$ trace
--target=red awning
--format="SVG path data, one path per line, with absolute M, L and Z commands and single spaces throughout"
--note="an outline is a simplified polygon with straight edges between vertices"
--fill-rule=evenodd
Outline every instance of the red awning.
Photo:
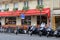
M 47 14 L 49 18 L 50 16 L 50 8 L 44 8 L 40 13 L 40 10 L 34 9 L 30 9 L 24 12 L 25 11 L 21 12 L 23 11 L 22 10 L 12 11 L 10 11 L 0 12 L 0 17 L 11 16 L 20 16 L 22 12 L 23 14 L 24 13 L 26 16 L 38 15 L 43 14 L 41 15 Z
M 16 10 L 18 11 L 12 11 L 0 12 L 0 17 L 11 16 L 19 16 L 21 12 L 21 10 Z
M 49 18 L 50 14 L 50 8 L 44 8 L 40 13 L 40 10 L 35 9 L 31 9 L 25 12 L 25 15 L 28 16 L 34 15 L 38 15 L 43 14 L 41 15 L 47 14 Z

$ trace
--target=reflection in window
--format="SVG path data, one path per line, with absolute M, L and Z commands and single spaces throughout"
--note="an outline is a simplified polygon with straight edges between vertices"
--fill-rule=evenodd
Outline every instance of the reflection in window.
M 2 5 L 0 5 L 0 10 L 2 10 Z
M 24 6 L 28 7 L 28 0 L 26 1 L 24 1 Z
M 27 25 L 31 25 L 31 16 L 26 16 L 24 20 L 23 18 L 21 21 L 22 25 L 26 24 Z
M 9 8 L 9 4 L 5 4 L 5 8 L 8 9 Z
M 18 3 L 14 3 L 14 8 L 18 8 Z
M 43 0 L 37 0 L 37 4 L 40 5 L 44 4 L 43 3 Z
M 12 24 L 16 24 L 16 17 L 6 17 L 5 20 L 5 24 L 7 25 Z

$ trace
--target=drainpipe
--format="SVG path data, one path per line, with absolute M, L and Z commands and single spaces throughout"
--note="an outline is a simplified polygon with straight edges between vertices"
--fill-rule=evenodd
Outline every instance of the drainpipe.
M 50 13 L 51 11 L 50 16 L 51 28 L 53 29 L 52 21 L 53 9 L 50 11 Z

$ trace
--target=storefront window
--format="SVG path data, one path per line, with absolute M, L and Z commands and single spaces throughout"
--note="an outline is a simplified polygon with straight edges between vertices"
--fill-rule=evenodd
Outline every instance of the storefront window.
M 47 24 L 47 16 L 45 15 L 41 15 L 41 20 L 39 15 L 38 17 L 37 15 L 37 24 L 40 25 L 40 19 L 41 21 L 42 22 L 43 22 Z
M 56 26 L 57 27 L 59 27 L 60 25 L 60 16 L 55 16 L 55 20 L 54 18 Z
M 7 25 L 12 24 L 16 25 L 16 17 L 6 17 L 5 20 L 5 24 Z
M 24 20 L 23 18 L 21 21 L 22 25 L 26 24 L 27 25 L 31 25 L 31 16 L 26 16 Z

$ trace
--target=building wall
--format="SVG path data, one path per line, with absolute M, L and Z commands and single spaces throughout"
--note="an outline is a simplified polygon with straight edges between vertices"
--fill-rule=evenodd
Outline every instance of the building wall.
M 37 25 L 37 16 L 31 16 L 31 25 Z
M 43 2 L 44 8 L 48 8 L 47 7 L 51 9 L 52 10 L 54 8 L 59 8 L 60 6 L 59 7 L 60 3 L 60 0 L 43 0 Z M 29 9 L 36 9 L 37 4 L 37 0 L 33 0 L 35 1 L 29 1 Z M 37 23 L 36 15 L 34 18 L 32 15 L 31 20 L 31 25 L 32 25 Z M 24 5 L 24 3 L 22 2 L 18 2 L 18 10 L 22 10 Z M 21 25 L 21 19 L 17 17 L 16 20 L 16 25 Z M 15 3 L 8 3 L 9 5 L 9 10 L 12 11 L 13 9 L 13 4 Z M 2 21 L 2 25 L 5 25 L 5 21 L 3 17 L 1 23 Z M 2 4 L 4 10 L 5 7 L 5 4 Z M 53 14 L 52 12 L 51 14 Z
M 53 16 L 52 19 L 52 29 L 56 30 L 55 20 L 55 16 Z
M 36 9 L 37 3 L 37 1 L 36 0 L 34 1 L 30 1 L 29 4 L 30 9 Z
M 43 0 L 43 5 L 44 5 L 44 8 L 47 8 L 48 7 L 48 8 L 53 8 L 53 6 L 55 7 L 58 7 L 58 5 L 57 4 L 60 4 L 58 3 L 59 1 L 55 1 L 53 2 L 53 0 Z M 37 6 L 37 0 L 34 0 L 34 1 L 29 1 L 29 9 L 36 9 L 36 6 Z M 23 2 L 17 2 L 18 3 L 18 10 L 22 10 L 23 9 L 24 3 Z M 10 11 L 13 9 L 13 5 L 14 5 L 14 3 L 8 3 L 9 4 L 9 9 Z M 3 7 L 3 9 L 5 6 L 3 6 L 3 5 L 5 5 L 5 4 L 2 4 Z M 54 4 L 54 5 L 53 5 Z M 55 5 L 56 4 L 56 5 Z
M 35 1 L 29 1 L 29 9 L 36 9 L 37 4 L 37 0 L 33 0 Z M 51 0 L 46 0 L 43 2 L 44 4 L 45 9 L 46 7 L 50 7 L 51 9 L 52 4 L 51 6 L 52 2 Z M 31 25 L 37 24 L 37 16 L 33 16 L 35 17 L 31 16 Z M 18 2 L 18 10 L 22 10 L 23 9 L 24 3 L 22 2 Z M 21 19 L 18 17 L 16 17 L 16 25 L 21 25 Z M 8 3 L 9 5 L 9 11 L 12 11 L 14 6 L 13 7 L 14 3 Z M 4 17 L 2 20 L 2 25 L 4 25 L 4 19 L 3 21 Z M 5 7 L 5 4 L 2 4 L 4 10 Z
M 19 25 L 20 27 L 21 23 L 21 18 L 20 17 L 16 17 L 16 25 Z
M 12 11 L 13 9 L 13 3 L 10 3 L 9 6 L 9 11 Z
M 5 25 L 5 17 L 2 17 L 1 20 L 1 25 Z
M 59 7 L 60 3 L 60 0 L 53 0 L 53 8 L 59 8 L 60 6 Z
M 31 16 L 31 25 L 35 25 L 33 24 L 37 25 L 37 16 Z M 20 17 L 16 17 L 16 25 L 22 25 L 21 22 L 21 18 Z
M 48 8 L 46 7 L 53 8 L 59 8 L 60 6 L 59 7 L 60 3 L 60 0 L 43 0 L 43 2 L 44 8 Z M 29 8 L 31 9 L 35 9 L 37 5 L 37 0 L 33 0 L 35 1 L 29 1 Z M 22 2 L 18 2 L 18 9 L 21 10 L 22 10 L 24 3 Z M 12 10 L 13 8 L 13 4 L 15 3 L 8 3 L 9 5 L 9 9 Z M 5 8 L 5 5 L 4 7 L 5 4 L 2 4 L 3 8 Z
M 5 10 L 5 5 L 3 3 L 2 6 L 2 13 L 4 8 Z
M 53 0 L 43 0 L 43 2 L 44 8 L 48 8 L 52 9 L 53 7 Z
M 53 10 L 52 8 L 53 12 L 51 13 L 52 15 L 52 20 L 51 18 L 52 22 L 52 27 L 55 31 L 56 29 L 56 25 L 55 20 L 55 16 L 60 16 L 59 13 L 60 15 L 60 9 L 59 11 L 60 7 L 60 0 L 53 0 Z
M 24 3 L 23 2 L 19 2 L 18 5 L 18 10 L 22 10 L 24 5 Z

